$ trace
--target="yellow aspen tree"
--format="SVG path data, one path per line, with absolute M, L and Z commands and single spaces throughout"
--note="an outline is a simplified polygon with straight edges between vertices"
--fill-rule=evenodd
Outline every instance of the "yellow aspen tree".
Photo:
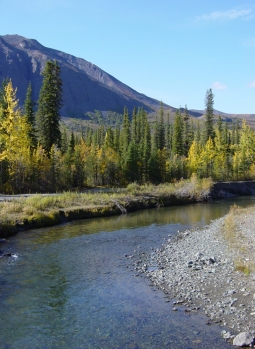
M 253 130 L 246 124 L 246 120 L 243 120 L 240 137 L 239 150 L 238 149 L 239 165 L 239 176 L 244 179 L 249 178 L 249 172 L 251 168 L 251 167 L 255 162 L 255 146 L 254 148 L 255 140 L 255 134 Z
M 18 101 L 16 98 L 16 90 L 13 89 L 11 80 L 5 88 L 5 94 L 4 99 L 6 104 L 5 117 L 2 121 L 0 127 L 0 138 L 1 146 L 0 161 L 4 160 L 8 161 L 9 180 L 13 191 L 18 192 L 25 190 L 26 183 L 25 182 L 31 168 L 30 147 L 31 143 L 29 136 L 30 127 L 25 116 L 22 116 L 20 111 L 17 107 Z
M 188 153 L 187 162 L 187 169 L 188 167 L 189 176 L 193 175 L 191 174 L 194 173 L 199 173 L 199 170 L 201 166 L 200 162 L 200 158 L 201 148 L 199 143 L 195 140 L 192 143 Z
M 215 151 L 214 145 L 212 140 L 209 136 L 209 138 L 206 143 L 205 147 L 202 151 L 200 155 L 200 160 L 202 167 L 202 173 L 203 177 L 208 177 L 213 176 L 214 165 Z

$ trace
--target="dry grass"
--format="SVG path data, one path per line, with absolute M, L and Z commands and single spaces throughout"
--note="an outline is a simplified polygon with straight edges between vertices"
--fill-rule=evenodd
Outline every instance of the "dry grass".
M 236 260 L 234 264 L 235 266 L 235 270 L 239 271 L 243 273 L 247 276 L 249 276 L 254 269 L 254 265 L 252 263 L 245 261 L 241 260 L 237 260 L 237 262 Z
M 133 195 L 144 195 L 165 196 L 174 195 L 177 197 L 189 197 L 198 200 L 202 200 L 206 199 L 208 195 L 213 184 L 212 178 L 201 179 L 197 178 L 196 174 L 193 174 L 191 178 L 187 180 L 183 180 L 173 183 L 161 184 L 157 186 L 150 184 L 140 186 L 136 183 L 129 184 L 127 188 L 127 192 Z
M 251 243 L 248 238 L 245 234 L 244 229 L 242 229 L 243 224 L 247 215 L 254 215 L 254 207 L 244 208 L 238 207 L 237 205 L 233 205 L 230 210 L 224 221 L 224 226 L 222 230 L 223 235 L 228 244 L 229 248 L 233 251 L 236 256 L 234 262 L 235 270 L 242 272 L 248 276 L 251 272 L 255 270 L 254 253 L 250 251 Z
M 19 222 L 44 219 L 51 216 L 53 222 L 55 218 L 53 212 L 58 212 L 63 209 L 72 208 L 91 208 L 91 210 L 96 207 L 103 206 L 108 207 L 117 202 L 122 205 L 132 201 L 138 197 L 141 201 L 146 200 L 146 196 L 153 197 L 160 201 L 162 197 L 173 196 L 177 198 L 189 198 L 196 200 L 205 199 L 212 184 L 211 179 L 198 180 L 195 175 L 189 180 L 184 180 L 170 184 L 164 184 L 156 186 L 150 184 L 141 186 L 136 183 L 131 184 L 124 190 L 117 190 L 113 193 L 101 192 L 82 193 L 72 192 L 66 192 L 55 195 L 35 195 L 28 197 L 17 198 L 7 202 L 0 202 L 0 226 L 7 222 L 13 222 L 13 224 Z

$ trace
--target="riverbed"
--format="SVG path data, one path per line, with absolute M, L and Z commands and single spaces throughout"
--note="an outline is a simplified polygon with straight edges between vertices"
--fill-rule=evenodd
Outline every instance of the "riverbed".
M 207 348 L 232 348 L 230 344 L 224 342 L 220 336 L 223 327 L 215 325 L 208 326 L 206 317 L 199 311 L 197 315 L 188 313 L 181 309 L 176 312 L 172 312 L 173 306 L 162 291 L 154 287 L 147 278 L 138 276 L 133 269 L 133 255 L 140 251 L 150 254 L 151 250 L 162 245 L 170 235 L 174 236 L 178 230 L 192 229 L 207 224 L 212 220 L 223 216 L 234 203 L 245 206 L 255 204 L 255 197 L 247 197 L 215 202 L 147 210 L 116 217 L 92 219 L 84 221 L 79 221 L 52 228 L 27 231 L 8 239 L 0 248 L 8 252 L 12 252 L 14 257 L 0 259 L 0 300 L 1 306 L 0 329 L 0 348 L 55 348 L 151 349 L 180 348 L 184 349 Z

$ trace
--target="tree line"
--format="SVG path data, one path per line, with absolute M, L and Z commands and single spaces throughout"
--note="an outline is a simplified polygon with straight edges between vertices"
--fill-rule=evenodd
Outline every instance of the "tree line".
M 130 116 L 128 110 L 124 108 L 122 125 L 114 127 L 102 125 L 96 128 L 87 128 L 80 133 L 69 132 L 61 123 L 60 110 L 62 103 L 62 84 L 60 68 L 56 62 L 47 62 L 43 74 L 43 81 L 37 106 L 32 99 L 32 85 L 28 86 L 25 103 L 23 109 L 18 108 L 16 93 L 11 81 L 4 80 L 0 92 L 0 193 L 44 192 L 79 189 L 89 186 L 124 186 L 131 182 L 158 184 L 188 178 L 194 173 L 200 178 L 211 177 L 215 180 L 242 180 L 255 178 L 255 132 L 243 121 L 241 126 L 237 120 L 231 123 L 223 122 L 220 115 L 215 123 L 213 113 L 214 97 L 211 89 L 206 90 L 205 103 L 205 121 L 201 122 L 190 118 L 187 108 L 176 110 L 173 123 L 170 123 L 170 115 L 165 113 L 162 102 L 155 122 L 149 123 L 146 111 L 141 108 L 134 108 Z

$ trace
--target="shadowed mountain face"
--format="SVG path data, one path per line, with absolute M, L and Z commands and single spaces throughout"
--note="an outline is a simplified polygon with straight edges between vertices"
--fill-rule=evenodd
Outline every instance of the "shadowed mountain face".
M 130 115 L 134 107 L 142 107 L 149 113 L 155 115 L 160 105 L 159 101 L 141 94 L 124 84 L 95 65 L 85 60 L 60 51 L 44 47 L 37 41 L 33 39 L 27 39 L 18 35 L 5 35 L 0 37 L 0 83 L 3 78 L 11 78 L 14 86 L 17 90 L 17 96 L 20 106 L 23 105 L 29 81 L 32 83 L 34 101 L 38 100 L 40 90 L 42 83 L 42 72 L 48 60 L 57 61 L 61 68 L 61 74 L 63 82 L 63 106 L 61 110 L 61 116 L 77 118 L 86 118 L 84 113 L 96 110 L 105 111 L 109 110 L 122 113 L 125 106 L 129 109 Z M 217 111 L 216 115 L 221 114 L 227 122 L 234 118 L 240 119 L 244 118 L 255 127 L 255 115 L 231 114 L 222 113 Z M 189 110 L 189 114 L 194 117 L 202 117 L 204 112 L 200 110 Z M 176 108 L 164 104 L 164 109 L 170 112 L 175 112 Z
M 30 80 L 31 81 L 33 90 L 33 98 L 37 102 L 42 82 L 42 78 L 41 74 L 48 60 L 56 60 L 61 68 L 61 74 L 63 82 L 63 98 L 64 104 L 61 111 L 61 116 L 78 117 L 84 117 L 84 113 L 95 110 L 106 111 L 110 110 L 122 113 L 125 105 L 131 112 L 134 107 L 143 107 L 146 111 L 151 112 L 157 110 L 160 102 L 137 92 L 126 85 L 122 83 L 93 64 L 83 59 L 75 57 L 66 53 L 45 47 L 35 40 L 31 39 L 27 39 L 18 35 L 6 35 L 0 37 L 0 80 L 7 77 L 12 79 L 13 86 L 17 88 L 17 96 L 22 106 L 23 104 L 27 88 Z

